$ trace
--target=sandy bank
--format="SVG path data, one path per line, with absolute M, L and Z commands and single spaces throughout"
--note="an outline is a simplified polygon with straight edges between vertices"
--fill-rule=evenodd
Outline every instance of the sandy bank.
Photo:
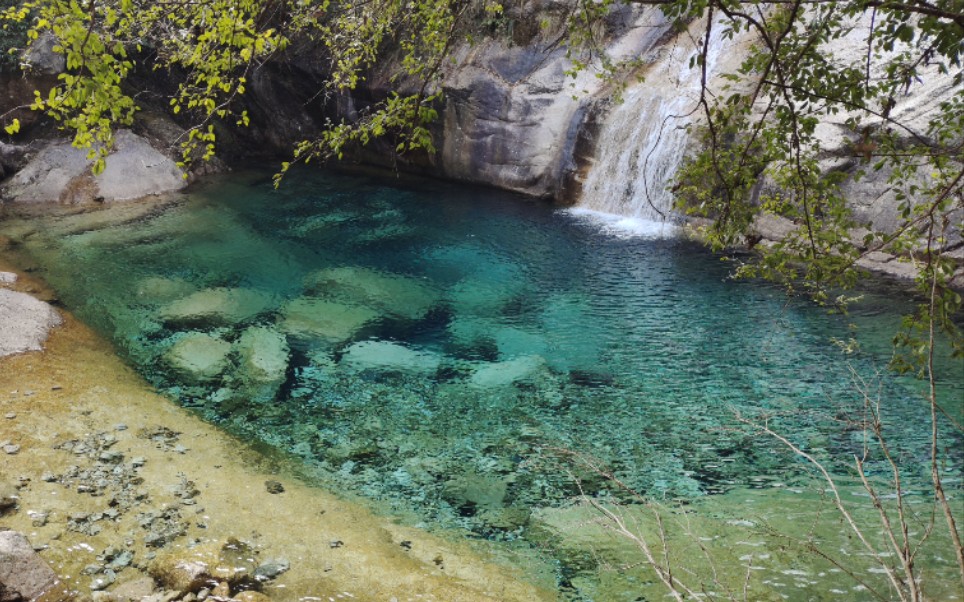
M 252 545 L 263 559 L 286 558 L 292 567 L 264 590 L 274 600 L 514 600 L 553 599 L 553 595 L 520 581 L 511 570 L 489 562 L 465 543 L 450 542 L 415 529 L 397 525 L 362 508 L 285 475 L 284 460 L 267 458 L 159 396 L 116 356 L 108 344 L 68 314 L 63 325 L 52 332 L 43 351 L 0 358 L 0 438 L 20 447 L 16 454 L 0 453 L 0 479 L 21 484 L 19 510 L 0 518 L 0 526 L 24 532 L 35 546 L 45 546 L 41 554 L 79 594 L 89 595 L 97 574 L 84 574 L 85 567 L 104 563 L 104 552 L 112 547 L 133 552 L 132 564 L 116 573 L 117 585 L 139 577 L 154 556 L 233 536 Z M 16 287 L 49 298 L 42 284 L 21 273 Z M 97 469 L 109 461 L 120 475 L 97 482 Z M 170 526 L 171 542 L 157 548 L 157 534 Z M 265 481 L 280 481 L 283 493 L 268 493 Z M 0 259 L 0 270 L 11 269 Z

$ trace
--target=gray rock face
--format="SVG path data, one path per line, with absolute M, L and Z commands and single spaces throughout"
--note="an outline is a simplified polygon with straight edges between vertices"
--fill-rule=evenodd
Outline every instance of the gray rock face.
M 0 288 L 0 357 L 24 352 L 41 350 L 51 328 L 62 324 L 62 317 L 53 307 L 27 294 Z
M 51 202 L 80 203 L 98 200 L 107 202 L 131 200 L 151 195 L 180 190 L 187 182 L 173 160 L 156 150 L 144 139 L 125 129 L 116 133 L 114 150 L 107 160 L 104 172 L 96 176 L 92 175 L 85 150 L 78 149 L 65 142 L 52 144 L 38 153 L 0 189 L 4 197 L 14 202 Z
M 57 589 L 59 584 L 56 574 L 34 551 L 30 543 L 23 534 L 13 531 L 0 531 L 0 599 L 7 601 L 22 599 L 27 600 L 34 600 L 46 593 Z
M 54 47 L 58 42 L 56 38 L 51 32 L 47 31 L 40 35 L 30 46 L 21 58 L 27 71 L 33 74 L 56 75 L 66 71 L 66 60 L 64 55 L 54 51 Z

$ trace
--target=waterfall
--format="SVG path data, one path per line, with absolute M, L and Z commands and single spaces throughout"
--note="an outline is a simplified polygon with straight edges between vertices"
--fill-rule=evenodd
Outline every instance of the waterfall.
M 687 125 L 702 119 L 702 110 L 698 104 L 701 86 L 701 68 L 692 60 L 700 51 L 685 34 L 662 46 L 663 55 L 652 64 L 643 82 L 628 89 L 622 102 L 609 113 L 599 132 L 595 162 L 588 172 L 580 202 L 570 213 L 587 216 L 612 228 L 649 236 L 668 236 L 675 231 L 677 221 L 672 210 L 673 194 L 668 189 L 684 157 L 688 141 Z M 712 74 L 722 45 L 722 24 L 714 23 L 707 53 L 707 72 Z

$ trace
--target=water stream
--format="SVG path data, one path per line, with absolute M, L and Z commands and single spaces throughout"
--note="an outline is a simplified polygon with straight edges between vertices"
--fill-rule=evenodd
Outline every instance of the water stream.
M 577 215 L 588 215 L 616 230 L 624 230 L 651 236 L 672 235 L 677 221 L 673 212 L 673 195 L 669 188 L 684 157 L 689 141 L 689 125 L 699 121 L 701 108 L 699 104 L 703 70 L 696 60 L 703 50 L 689 44 L 683 35 L 679 41 L 660 48 L 660 53 L 644 72 L 644 81 L 629 88 L 621 102 L 609 112 L 598 136 L 600 142 L 596 158 L 587 176 L 579 206 L 573 210 Z M 724 46 L 723 26 L 719 24 L 712 28 L 705 54 L 706 72 L 712 78 Z
M 593 457 L 626 486 L 653 498 L 706 504 L 750 491 L 774 495 L 807 489 L 813 481 L 810 469 L 776 442 L 736 422 L 735 414 L 762 419 L 839 472 L 846 483 L 851 454 L 862 453 L 867 433 L 856 425 L 864 401 L 852 378 L 859 373 L 884 402 L 894 451 L 904 469 L 907 495 L 928 498 L 928 411 L 920 401 L 921 383 L 886 372 L 888 340 L 900 318 L 893 291 L 867 292 L 866 300 L 848 319 L 795 300 L 764 284 L 728 280 L 728 267 L 697 245 L 682 240 L 615 237 L 546 205 L 500 193 L 430 182 L 386 182 L 366 177 L 300 171 L 275 192 L 267 174 L 247 173 L 212 180 L 178 202 L 71 215 L 6 219 L 0 227 L 61 295 L 63 304 L 114 341 L 121 354 L 161 391 L 221 426 L 298 456 L 320 485 L 356 494 L 421 525 L 529 549 L 557 567 L 560 591 L 573 599 L 635 599 L 599 593 L 598 567 L 554 540 L 553 527 L 583 494 L 610 503 L 633 501 L 626 491 L 574 460 L 569 451 Z M 954 411 L 964 392 L 960 362 L 942 356 L 940 397 Z M 959 496 L 963 446 L 952 436 L 946 483 Z M 850 336 L 850 323 L 857 323 L 864 350 L 845 356 L 829 339 Z M 884 457 L 872 452 L 866 467 L 875 478 L 889 474 Z M 822 591 L 816 581 L 800 592 Z

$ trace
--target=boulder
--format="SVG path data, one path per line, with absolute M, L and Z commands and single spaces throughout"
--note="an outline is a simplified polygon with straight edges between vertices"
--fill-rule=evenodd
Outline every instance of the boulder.
M 63 323 L 61 316 L 53 307 L 26 294 L 6 289 L 0 289 L 0 357 L 30 351 L 40 351 L 50 329 Z
M 65 142 L 52 144 L 39 152 L 2 187 L 4 197 L 14 202 L 58 202 L 79 203 L 95 201 L 119 201 L 130 200 L 182 189 L 187 183 L 174 161 L 151 146 L 148 141 L 126 130 L 115 133 L 114 147 L 107 158 L 105 171 L 95 176 L 91 173 L 91 163 L 86 150 L 76 148 Z
M 10 285 L 16 283 L 18 278 L 16 274 L 11 272 L 4 272 L 0 271 L 0 285 Z
M 414 350 L 399 344 L 386 341 L 364 341 L 353 344 L 349 347 L 342 358 L 342 363 L 354 369 L 375 369 L 413 373 L 427 374 L 436 372 L 441 362 L 441 357 L 437 354 L 429 352 Z
M 136 286 L 135 291 L 136 296 L 142 303 L 152 304 L 167 303 L 186 296 L 196 291 L 196 287 L 187 281 L 179 278 L 173 278 L 158 276 L 153 276 L 142 279 Z
M 304 282 L 306 291 L 313 295 L 347 303 L 371 307 L 385 314 L 410 319 L 418 319 L 425 315 L 438 299 L 438 293 L 426 284 L 414 278 L 392 274 L 387 274 L 371 269 L 353 266 L 327 269 L 314 272 L 306 277 Z
M 256 290 L 243 288 L 211 288 L 196 292 L 166 305 L 159 312 L 159 317 L 165 322 L 178 326 L 212 327 L 237 324 L 250 320 L 272 308 L 275 301 L 272 295 Z
M 469 385 L 476 387 L 485 388 L 507 386 L 519 381 L 527 380 L 535 377 L 546 369 L 546 362 L 541 356 L 533 355 L 528 355 L 506 361 L 483 364 L 469 377 Z
M 236 344 L 238 359 L 239 377 L 244 386 L 247 397 L 260 400 L 269 400 L 274 398 L 278 390 L 285 380 L 290 351 L 285 335 L 266 327 L 252 327 L 244 331 Z
M 315 298 L 303 297 L 291 301 L 282 308 L 279 326 L 283 331 L 296 337 L 320 339 L 329 343 L 339 343 L 349 339 L 366 324 L 376 319 L 379 315 L 375 310 L 364 307 L 347 305 Z
M 55 51 L 54 47 L 59 43 L 51 31 L 45 31 L 34 40 L 23 54 L 22 59 L 22 67 L 31 74 L 38 75 L 57 75 L 64 72 L 66 68 L 66 60 L 64 55 Z
M 165 362 L 183 377 L 194 382 L 202 382 L 214 380 L 223 372 L 227 366 L 231 344 L 216 336 L 199 332 L 191 332 L 180 337 L 168 350 L 164 356 Z
M 10 602 L 22 599 L 32 601 L 43 595 L 46 602 L 66 599 L 65 588 L 55 573 L 36 552 L 23 534 L 13 531 L 0 531 L 0 600 Z

